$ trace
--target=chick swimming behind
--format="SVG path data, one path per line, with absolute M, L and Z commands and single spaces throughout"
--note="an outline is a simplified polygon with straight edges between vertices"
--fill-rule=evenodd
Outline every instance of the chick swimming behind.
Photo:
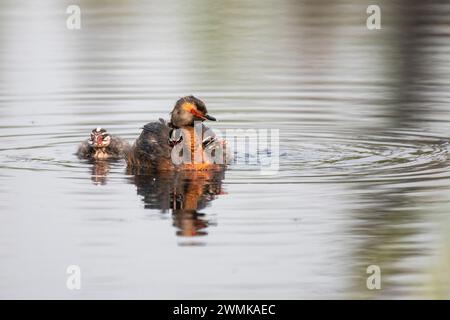
M 89 137 L 86 141 L 82 142 L 77 151 L 76 154 L 80 159 L 90 159 L 97 160 L 116 159 L 125 158 L 130 150 L 130 145 L 124 140 L 120 138 L 113 136 L 108 133 L 106 129 L 99 127 L 92 130 Z

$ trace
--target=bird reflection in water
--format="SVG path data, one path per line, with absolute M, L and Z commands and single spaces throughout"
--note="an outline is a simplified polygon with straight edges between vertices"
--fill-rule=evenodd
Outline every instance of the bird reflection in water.
M 145 204 L 145 209 L 157 209 L 163 213 L 172 212 L 173 226 L 177 228 L 176 235 L 186 237 L 202 236 L 207 235 L 207 228 L 213 224 L 204 213 L 198 212 L 204 208 L 219 195 L 224 194 L 222 187 L 222 182 L 224 178 L 224 170 L 213 170 L 209 171 L 195 171 L 161 172 L 142 175 L 137 173 L 130 178 L 137 188 L 137 194 L 141 196 Z
M 100 160 L 98 161 L 94 161 L 90 162 L 92 166 L 91 169 L 91 181 L 96 185 L 106 185 L 107 183 L 107 177 L 110 171 L 110 162 L 106 160 Z

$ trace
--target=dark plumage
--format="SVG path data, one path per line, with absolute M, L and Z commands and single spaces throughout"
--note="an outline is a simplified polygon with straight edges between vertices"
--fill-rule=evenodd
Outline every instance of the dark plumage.
M 132 147 L 128 155 L 127 160 L 128 165 L 135 168 L 144 168 L 153 169 L 160 168 L 163 170 L 170 170 L 175 168 L 171 160 L 171 153 L 172 147 L 168 144 L 171 128 L 164 120 L 159 119 L 159 121 L 146 124 L 143 128 L 142 132 Z

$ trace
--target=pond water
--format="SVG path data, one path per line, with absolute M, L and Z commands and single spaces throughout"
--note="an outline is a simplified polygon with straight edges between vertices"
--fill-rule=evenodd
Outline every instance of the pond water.
M 68 1 L 1 1 L 0 8 L 0 298 L 128 298 L 169 299 L 264 298 L 287 299 L 318 298 L 450 298 L 450 224 L 450 130 L 450 5 L 444 1 L 378 1 L 382 11 L 382 30 L 366 29 L 366 5 L 356 1 L 230 1 L 212 4 L 207 0 L 154 2 L 150 1 L 80 1 L 82 30 L 67 30 L 66 25 Z M 241 129 L 279 129 L 279 170 L 274 175 L 262 175 L 257 165 L 231 165 L 225 173 L 186 173 L 140 177 L 127 173 L 125 161 L 93 163 L 78 160 L 73 152 L 97 125 L 133 143 L 145 123 L 161 118 L 166 118 L 178 97 L 191 94 L 202 98 L 218 122 L 209 124 L 214 130 Z M 81 267 L 82 290 L 68 290 L 66 268 L 72 264 Z M 381 267 L 382 290 L 368 290 L 366 268 L 372 264 Z

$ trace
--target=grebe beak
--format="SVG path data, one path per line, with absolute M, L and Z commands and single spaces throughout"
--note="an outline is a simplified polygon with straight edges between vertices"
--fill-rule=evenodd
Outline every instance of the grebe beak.
M 198 111 L 197 109 L 193 108 L 189 110 L 193 115 L 201 119 L 206 120 L 216 121 L 216 118 L 207 114 L 204 114 Z
M 205 119 L 213 121 L 217 121 L 216 118 L 207 114 L 203 117 L 205 117 Z

